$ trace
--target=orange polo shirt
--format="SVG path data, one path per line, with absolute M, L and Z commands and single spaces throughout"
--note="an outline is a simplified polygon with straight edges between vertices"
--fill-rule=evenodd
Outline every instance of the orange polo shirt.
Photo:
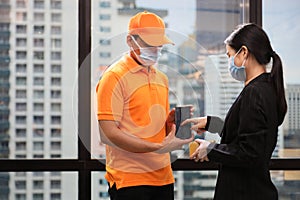
M 125 55 L 122 59 L 110 66 L 99 82 L 97 87 L 98 107 L 98 120 L 110 120 L 119 122 L 119 127 L 122 131 L 148 141 L 157 143 L 162 142 L 166 135 L 165 121 L 169 112 L 168 93 L 168 79 L 163 73 L 151 67 L 149 71 L 144 67 L 138 65 L 129 55 Z M 174 180 L 170 163 L 170 157 L 169 153 L 163 154 L 158 154 L 153 152 L 147 153 L 133 153 L 110 146 L 106 144 L 106 178 L 110 185 L 116 184 L 117 189 L 124 187 L 142 185 L 150 185 L 159 186 L 174 183 Z

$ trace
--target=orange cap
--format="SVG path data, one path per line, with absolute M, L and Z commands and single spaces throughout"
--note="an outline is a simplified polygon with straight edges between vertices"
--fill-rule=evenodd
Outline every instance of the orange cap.
M 138 13 L 130 19 L 129 26 L 129 34 L 134 35 L 139 35 L 139 36 L 143 41 L 149 45 L 154 46 L 160 46 L 166 44 L 174 44 L 165 34 L 165 26 L 164 22 L 160 17 L 155 14 L 150 12 L 145 11 L 143 12 Z

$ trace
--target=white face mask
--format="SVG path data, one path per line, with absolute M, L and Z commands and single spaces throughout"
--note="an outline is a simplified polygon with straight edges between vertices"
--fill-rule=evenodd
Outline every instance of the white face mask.
M 161 55 L 161 53 L 162 47 L 141 47 L 134 38 L 135 37 L 131 36 L 132 39 L 139 48 L 140 54 L 141 55 L 137 55 L 132 47 L 130 47 L 136 56 L 140 63 L 144 65 L 145 66 L 149 66 L 153 65 L 158 62 L 158 60 Z M 156 48 L 155 50 L 152 48 Z
M 246 80 L 246 76 L 245 67 L 244 65 L 246 61 L 246 59 L 245 59 L 240 67 L 236 66 L 234 63 L 235 56 L 239 53 L 241 49 L 235 54 L 235 55 L 230 57 L 228 62 L 229 66 L 228 64 L 229 71 L 231 75 L 235 80 L 242 81 L 244 82 Z

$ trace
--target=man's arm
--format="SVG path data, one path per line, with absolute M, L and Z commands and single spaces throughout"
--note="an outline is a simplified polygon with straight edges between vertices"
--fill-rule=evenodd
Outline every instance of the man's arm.
M 182 139 L 175 137 L 175 129 L 176 131 L 175 125 L 172 126 L 172 130 L 169 133 L 161 143 L 152 143 L 121 131 L 118 127 L 118 124 L 114 121 L 109 121 L 99 120 L 99 129 L 101 140 L 105 144 L 116 147 L 122 149 L 126 151 L 137 153 L 142 153 L 155 152 L 161 154 L 170 152 L 174 150 L 182 149 L 182 146 L 192 141 L 193 139 L 193 135 L 188 139 Z
M 162 144 L 149 142 L 147 141 L 126 133 L 120 130 L 118 126 L 118 123 L 114 121 L 104 120 L 99 120 L 99 129 L 101 140 L 104 143 L 111 146 L 117 147 L 126 151 L 137 153 L 142 153 L 153 152 L 158 150 L 162 148 Z

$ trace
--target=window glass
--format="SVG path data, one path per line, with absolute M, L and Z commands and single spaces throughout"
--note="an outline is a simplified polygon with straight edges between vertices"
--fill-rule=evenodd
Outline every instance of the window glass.
M 100 8 L 110 8 L 111 6 L 111 2 L 106 0 L 102 0 L 104 1 L 98 1 L 100 2 L 99 5 Z
M 174 171 L 175 184 L 174 191 L 175 199 L 181 200 L 184 199 L 213 199 L 215 185 L 218 172 L 216 171 Z M 297 199 L 300 197 L 299 190 L 300 171 L 291 171 L 271 171 L 272 180 L 276 187 L 278 191 L 280 200 L 282 199 L 289 200 Z M 107 181 L 104 177 L 104 172 L 92 172 L 92 199 L 94 200 L 98 199 L 105 200 L 109 200 L 109 196 L 107 191 L 108 187 Z
M 17 38 L 16 42 L 16 46 L 21 47 L 25 47 L 27 42 L 26 38 Z
M 45 30 L 44 31 L 45 27 L 44 25 L 38 25 L 40 26 L 36 25 L 33 27 L 34 34 L 44 34 L 44 32 Z
M 44 47 L 44 39 L 36 38 L 38 39 L 34 39 L 34 47 Z
M 19 34 L 23 34 L 21 33 L 25 34 L 26 32 L 27 26 L 25 25 L 16 25 L 16 33 Z
M 40 22 L 44 21 L 44 13 L 34 13 L 34 21 L 36 22 Z
M 19 0 L 13 1 L 1 0 L 0 5 L 1 18 L 0 23 L 0 153 L 0 159 L 77 159 L 78 140 L 77 136 L 77 105 L 78 93 L 75 87 L 77 83 L 78 57 L 78 1 L 44 0 Z M 78 199 L 78 182 L 77 173 L 67 172 L 0 172 L 0 199 L 14 199 L 18 200 L 35 199 L 51 199 L 55 200 L 70 199 Z
M 55 13 L 51 14 L 51 21 L 54 22 L 61 22 L 62 21 L 62 17 L 61 13 Z
M 42 51 L 36 51 L 34 52 L 33 53 L 33 59 L 36 60 L 44 60 L 44 52 Z
M 26 103 L 17 103 L 16 106 L 16 111 L 26 111 L 26 107 L 27 107 Z
M 37 9 L 43 9 L 44 7 L 44 0 L 34 0 L 34 8 Z
M 92 172 L 92 199 L 95 200 L 110 200 L 108 192 L 108 183 L 104 177 L 105 172 Z
M 51 34 L 56 35 L 60 35 L 61 33 L 61 26 L 51 26 Z
M 16 20 L 19 21 L 26 21 L 27 17 L 27 13 L 25 12 L 16 12 Z
M 0 0 L 0 7 L 1 18 L 0 23 L 0 117 L 0 159 L 24 159 L 77 158 L 77 150 L 78 146 L 77 137 L 77 100 L 78 96 L 75 88 L 77 80 L 78 60 L 78 1 L 44 0 Z M 21 199 L 26 195 L 25 199 L 51 199 L 50 193 L 43 196 L 39 195 L 40 190 L 47 190 L 51 185 L 49 181 L 42 184 L 38 181 L 29 183 L 32 179 L 27 177 L 25 185 L 22 181 L 17 183 L 19 188 L 35 186 L 38 192 L 29 194 L 24 191 L 10 197 Z M 52 197 L 56 199 L 64 196 L 53 191 Z
M 279 54 L 282 59 L 286 91 L 286 97 L 288 106 L 288 110 L 283 124 L 280 128 L 278 139 L 277 150 L 275 156 L 281 158 L 300 158 L 300 83 L 299 76 L 300 72 L 298 67 L 299 63 L 298 54 L 295 48 L 300 45 L 299 36 L 299 27 L 298 22 L 300 18 L 300 14 L 298 11 L 300 7 L 300 1 L 291 1 L 288 3 L 284 3 L 279 0 L 263 0 L 263 26 L 270 38 L 274 50 Z M 300 182 L 300 171 L 277 171 L 272 174 L 277 184 L 280 195 L 279 199 L 296 199 L 300 198 L 299 190 Z
M 45 200 L 43 199 L 60 200 L 72 199 L 74 200 L 78 199 L 78 193 L 76 192 L 78 187 L 78 181 L 77 183 L 78 176 L 76 172 L 59 172 L 61 171 L 53 172 L 21 172 L 0 172 L 0 189 L 1 187 L 0 199 L 10 199 L 19 200 L 38 199 Z
M 26 72 L 26 68 L 27 68 L 26 64 L 17 64 L 16 67 L 16 71 L 17 73 L 21 73 L 21 74 Z
M 92 97 L 92 151 L 92 155 L 98 158 L 105 157 L 104 147 L 100 142 L 97 123 L 96 108 L 95 88 L 98 81 L 108 66 L 128 52 L 129 48 L 126 42 L 129 19 L 137 13 L 145 10 L 156 13 L 165 21 L 166 27 L 166 34 L 176 45 L 164 45 L 160 59 L 156 67 L 167 75 L 169 80 L 169 96 L 170 108 L 174 108 L 176 105 L 191 104 L 195 107 L 194 116 L 202 116 L 208 113 L 225 118 L 226 113 L 243 87 L 242 83 L 233 80 L 228 72 L 228 60 L 225 54 L 225 48 L 224 41 L 227 37 L 238 24 L 249 22 L 249 1 L 240 0 L 226 0 L 222 1 L 216 0 L 201 0 L 193 1 L 165 0 L 157 2 L 142 0 L 123 1 L 118 0 L 108 1 L 100 0 L 92 2 L 92 50 L 91 54 L 92 66 L 92 89 L 93 93 Z M 173 152 L 174 156 L 180 158 L 186 158 L 186 152 Z M 205 138 L 219 140 L 216 134 L 205 133 Z M 109 21 L 103 16 L 111 16 Z
M 279 194 L 279 198 L 278 199 L 286 200 L 290 200 L 299 199 L 300 197 L 299 189 L 300 185 L 300 171 L 283 170 L 281 171 L 271 171 L 271 174 L 272 180 L 275 185 L 277 189 Z
M 51 0 L 51 9 L 62 9 L 62 4 L 61 0 Z
M 16 77 L 16 85 L 22 85 L 22 86 L 26 85 L 26 79 L 27 81 L 26 77 Z
M 242 84 L 233 80 L 228 72 L 228 61 L 225 51 L 224 40 L 237 25 L 248 21 L 248 1 L 228 0 L 199 0 L 195 1 L 185 0 L 165 0 L 157 2 L 144 0 L 121 1 L 115 0 L 110 2 L 110 6 L 103 6 L 103 1 L 93 1 L 92 32 L 92 89 L 95 98 L 95 87 L 102 75 L 110 64 L 119 59 L 129 50 L 126 41 L 129 20 L 134 14 L 146 10 L 153 12 L 162 17 L 166 25 L 166 33 L 170 39 L 174 41 L 175 45 L 164 45 L 162 54 L 156 67 L 167 75 L 169 80 L 169 96 L 170 108 L 183 104 L 192 104 L 195 108 L 194 116 L 210 113 L 224 118 L 230 106 L 242 88 Z M 196 172 L 184 171 L 175 171 L 174 176 L 176 180 L 175 191 L 175 199 L 213 199 L 217 171 L 200 171 Z M 105 145 L 100 142 L 97 123 L 96 98 L 92 99 L 92 158 L 105 158 Z M 107 184 L 103 172 L 93 174 L 93 199 L 108 199 Z M 188 148 L 186 147 L 182 150 L 172 152 L 172 160 L 179 158 L 188 158 Z M 207 133 L 204 137 L 208 139 L 220 139 L 214 135 Z M 98 16 L 111 14 L 109 21 Z
M 300 14 L 298 10 L 300 7 L 300 1 L 292 1 L 288 3 L 283 3 L 279 0 L 263 0 L 263 26 L 270 38 L 274 50 L 279 54 L 282 59 L 286 91 L 286 97 L 288 106 L 288 110 L 283 124 L 280 128 L 278 138 L 277 152 L 275 156 L 282 158 L 290 157 L 300 157 L 300 83 L 299 76 L 300 72 L 298 67 L 300 63 L 297 52 L 295 49 L 300 43 L 299 38 L 299 27 L 298 22 L 300 18 Z

